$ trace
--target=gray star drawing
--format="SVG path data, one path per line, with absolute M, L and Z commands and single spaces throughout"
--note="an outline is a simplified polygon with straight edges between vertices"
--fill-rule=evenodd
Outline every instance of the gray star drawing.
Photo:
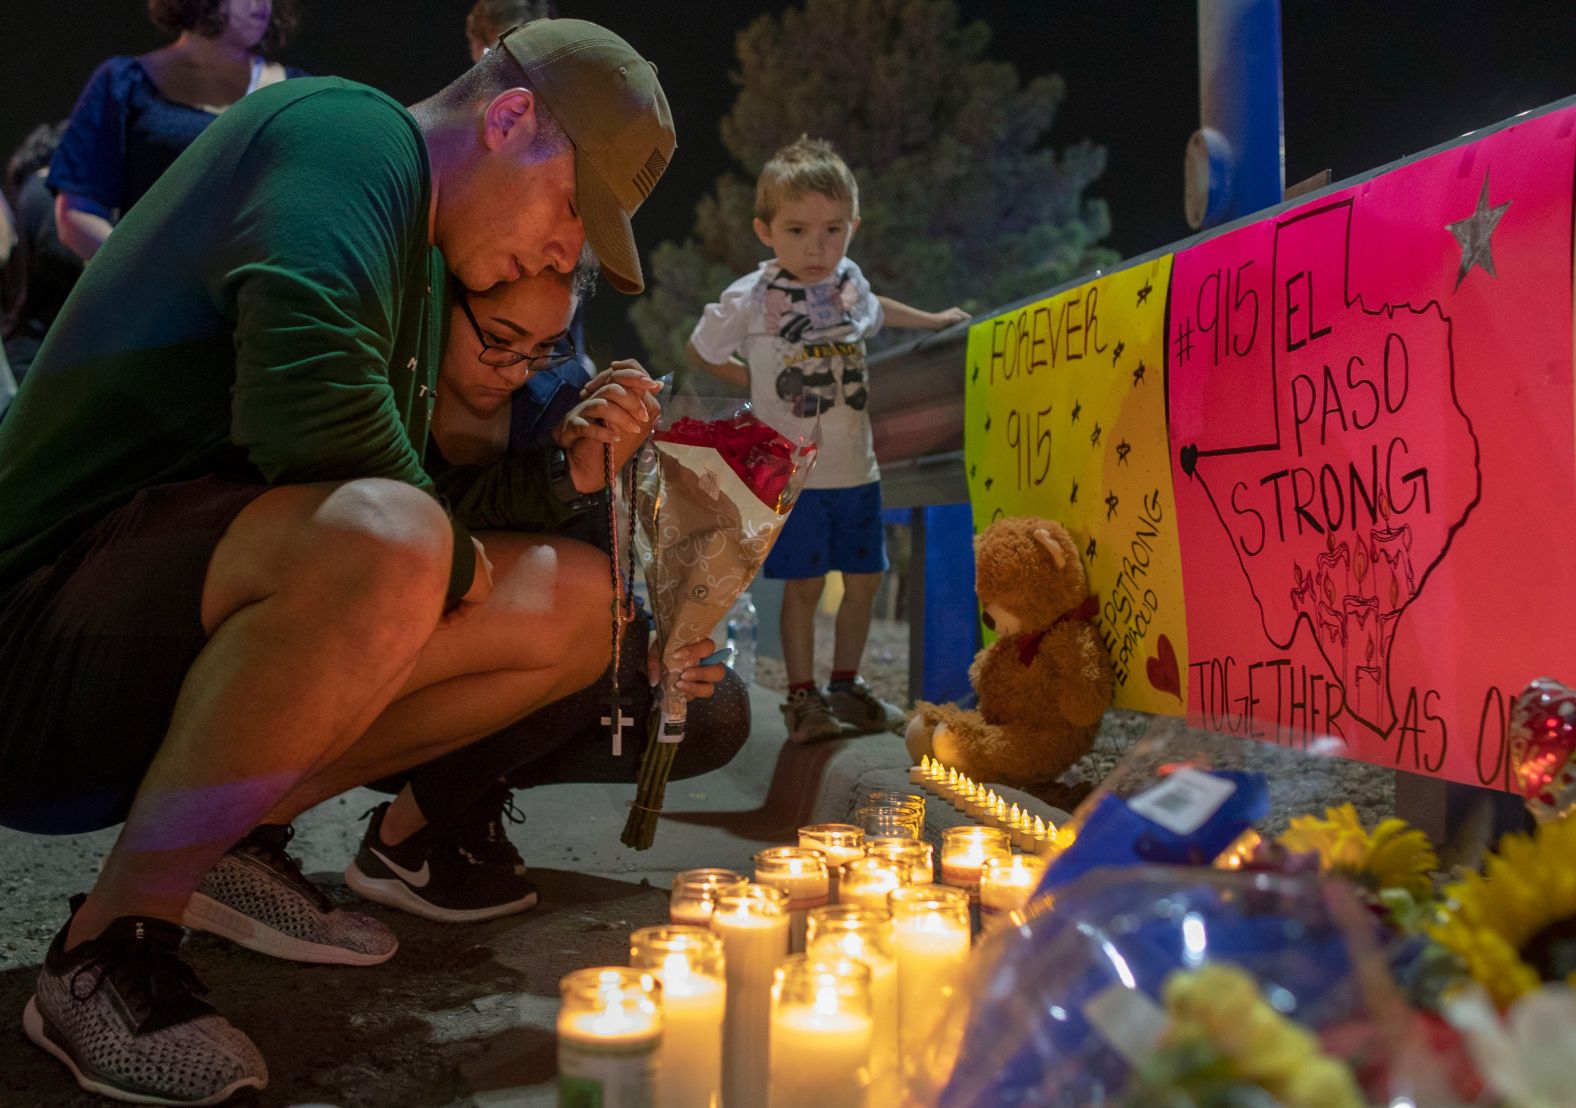
M 1489 173 L 1486 171 L 1475 211 L 1472 215 L 1458 222 L 1446 224 L 1446 228 L 1457 240 L 1463 252 L 1455 288 L 1458 288 L 1474 265 L 1482 268 L 1492 277 L 1497 277 L 1491 250 L 1491 235 L 1511 203 L 1510 201 L 1491 207 L 1489 203 Z

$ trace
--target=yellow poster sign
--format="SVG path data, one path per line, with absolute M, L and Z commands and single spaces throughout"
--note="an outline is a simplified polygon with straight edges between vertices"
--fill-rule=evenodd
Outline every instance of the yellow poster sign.
M 1165 314 L 1172 263 L 1170 254 L 974 324 L 970 329 L 967 366 L 965 455 L 976 533 L 1002 516 L 1037 515 L 1060 521 L 1076 539 L 1099 607 L 1098 630 L 1116 665 L 1118 706 L 1160 714 L 1183 715 L 1187 701 L 1187 626 L 1166 425 L 1164 365 Z

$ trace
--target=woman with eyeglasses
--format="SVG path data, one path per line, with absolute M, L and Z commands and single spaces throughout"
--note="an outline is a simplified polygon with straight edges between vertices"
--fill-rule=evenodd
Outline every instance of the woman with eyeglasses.
M 556 533 L 610 550 L 607 499 L 599 494 L 568 513 L 541 480 L 540 457 L 555 451 L 600 451 L 609 443 L 620 466 L 647 435 L 657 413 L 657 385 L 635 361 L 618 361 L 582 387 L 577 350 L 567 339 L 570 317 L 595 282 L 596 270 L 583 267 L 570 277 L 549 270 L 477 296 L 456 288 L 426 457 L 439 491 L 468 527 Z M 622 756 L 614 758 L 602 720 L 611 685 L 604 679 L 458 751 L 371 786 L 398 795 L 393 804 L 413 807 L 424 820 L 426 882 L 418 888 L 383 869 L 376 850 L 386 811 L 371 820 L 358 856 L 345 873 L 348 884 L 367 899 L 445 923 L 477 921 L 527 910 L 536 903 L 536 887 L 525 878 L 525 863 L 506 833 L 506 821 L 524 819 L 512 803 L 513 789 L 563 782 L 634 782 L 643 740 L 626 741 Z M 696 696 L 674 777 L 694 777 L 729 762 L 749 735 L 748 690 L 733 673 L 718 665 L 697 668 L 698 680 L 682 687 Z M 625 710 L 636 720 L 651 708 L 654 657 L 648 657 L 650 621 L 643 613 L 626 632 L 618 687 L 634 702 Z

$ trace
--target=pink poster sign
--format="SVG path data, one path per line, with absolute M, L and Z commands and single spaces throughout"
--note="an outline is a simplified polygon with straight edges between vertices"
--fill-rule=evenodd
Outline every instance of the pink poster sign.
M 1576 681 L 1576 399 L 1573 395 L 1572 187 L 1576 161 L 1576 108 L 1536 117 L 1176 254 L 1167 332 L 1168 431 L 1186 597 L 1189 715 L 1210 729 L 1294 746 L 1336 735 L 1362 760 L 1477 785 L 1507 787 L 1506 719 L 1511 698 L 1539 674 Z

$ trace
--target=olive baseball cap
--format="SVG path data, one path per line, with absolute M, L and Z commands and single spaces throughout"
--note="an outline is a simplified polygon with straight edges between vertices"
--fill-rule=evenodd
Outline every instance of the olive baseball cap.
M 672 116 L 653 64 L 640 56 L 623 38 L 592 22 L 570 19 L 540 19 L 506 31 L 499 41 L 525 72 L 533 88 L 574 146 L 578 209 L 589 241 L 611 286 L 623 293 L 639 293 L 645 285 L 629 219 L 665 172 L 676 145 Z

